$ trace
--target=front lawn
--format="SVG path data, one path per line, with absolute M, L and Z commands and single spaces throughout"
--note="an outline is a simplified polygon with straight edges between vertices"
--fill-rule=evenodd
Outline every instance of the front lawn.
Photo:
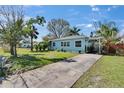
M 45 65 L 59 61 L 70 57 L 76 56 L 77 54 L 65 52 L 50 51 L 46 52 L 32 52 L 28 49 L 17 49 L 18 53 L 19 58 L 18 56 L 18 58 L 12 57 L 11 57 L 9 53 L 4 53 L 2 49 L 0 49 L 0 55 L 5 56 L 9 58 L 10 62 L 12 62 L 13 65 L 12 66 L 10 69 L 10 72 L 12 72 L 25 71 L 30 70 L 36 68 L 41 67 Z
M 77 88 L 84 87 L 104 87 L 108 88 L 113 87 L 113 88 L 118 87 L 124 87 L 124 57 L 122 56 L 123 57 L 119 56 L 103 56 L 94 66 L 93 64 L 93 68 L 92 66 L 89 71 L 88 71 L 75 83 L 73 87 Z

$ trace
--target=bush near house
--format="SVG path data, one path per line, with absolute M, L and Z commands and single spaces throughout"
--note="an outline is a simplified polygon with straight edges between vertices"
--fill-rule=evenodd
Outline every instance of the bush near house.
M 104 46 L 103 49 L 104 52 L 101 53 L 106 54 L 119 55 L 124 55 L 124 44 L 109 44 L 109 46 Z
M 116 54 L 119 55 L 124 55 L 124 44 L 117 44 L 116 47 Z
M 34 44 L 35 49 L 37 52 L 40 51 L 44 51 L 48 50 L 49 42 L 47 41 L 43 41 L 39 43 L 35 45 Z

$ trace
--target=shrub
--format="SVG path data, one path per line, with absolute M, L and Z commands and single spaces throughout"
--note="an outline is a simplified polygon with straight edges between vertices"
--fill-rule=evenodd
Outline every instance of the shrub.
M 117 55 L 124 55 L 124 44 L 117 44 L 116 47 L 116 51 Z
M 109 48 L 109 54 L 116 54 L 116 49 L 115 45 L 110 45 Z
M 38 45 L 39 51 L 43 50 L 42 49 L 42 45 Z
M 103 50 L 104 52 L 101 53 L 105 54 L 111 54 L 124 55 L 124 44 L 110 44 L 105 46 L 104 45 Z
M 43 50 L 46 50 L 48 48 L 49 44 L 47 41 L 43 41 L 42 44 L 43 42 Z
M 38 51 L 38 45 L 35 45 L 35 50 Z

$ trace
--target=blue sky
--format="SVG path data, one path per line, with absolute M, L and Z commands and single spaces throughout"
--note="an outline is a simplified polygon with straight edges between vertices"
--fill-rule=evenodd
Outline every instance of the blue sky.
M 101 22 L 108 21 L 114 21 L 118 27 L 120 31 L 119 35 L 122 35 L 124 32 L 124 6 L 105 5 L 97 6 L 79 5 L 81 6 L 77 5 L 59 5 L 51 5 L 46 6 L 24 6 L 25 14 L 25 20 L 27 20 L 32 17 L 36 17 L 37 15 L 42 16 L 44 16 L 47 22 L 49 21 L 54 18 L 56 19 L 58 18 L 62 18 L 66 20 L 70 23 L 71 26 L 76 26 L 80 28 L 81 30 L 80 34 L 81 33 L 84 33 L 82 34 L 89 36 L 90 32 L 95 30 L 94 29 L 93 22 L 96 21 L 103 21 Z M 46 27 L 47 25 L 47 23 L 46 23 L 44 27 L 38 26 L 37 24 L 38 32 L 40 33 L 37 40 L 40 41 L 42 40 L 42 37 L 49 33 L 49 32 Z

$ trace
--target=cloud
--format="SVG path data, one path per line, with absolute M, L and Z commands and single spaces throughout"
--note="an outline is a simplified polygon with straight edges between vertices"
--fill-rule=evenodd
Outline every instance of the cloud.
M 77 24 L 76 27 L 80 28 L 82 33 L 87 36 L 89 36 L 92 30 L 93 32 L 95 29 L 93 25 L 94 24 L 89 23 L 85 24 L 83 23 L 81 24 Z
M 90 28 L 94 25 L 90 24 L 87 24 L 86 27 L 88 28 Z
M 97 7 L 95 6 L 97 5 L 90 5 L 90 6 L 92 10 L 92 11 L 96 11 L 97 12 L 101 10 Z
M 77 24 L 76 27 L 79 27 L 90 28 L 94 26 L 91 24 Z
M 92 11 L 99 11 L 100 9 L 96 7 L 94 7 L 93 6 Z
M 107 10 L 107 11 L 111 11 L 111 10 L 110 6 Z
M 86 25 L 87 24 L 78 24 L 75 26 L 80 27 L 82 27 Z

